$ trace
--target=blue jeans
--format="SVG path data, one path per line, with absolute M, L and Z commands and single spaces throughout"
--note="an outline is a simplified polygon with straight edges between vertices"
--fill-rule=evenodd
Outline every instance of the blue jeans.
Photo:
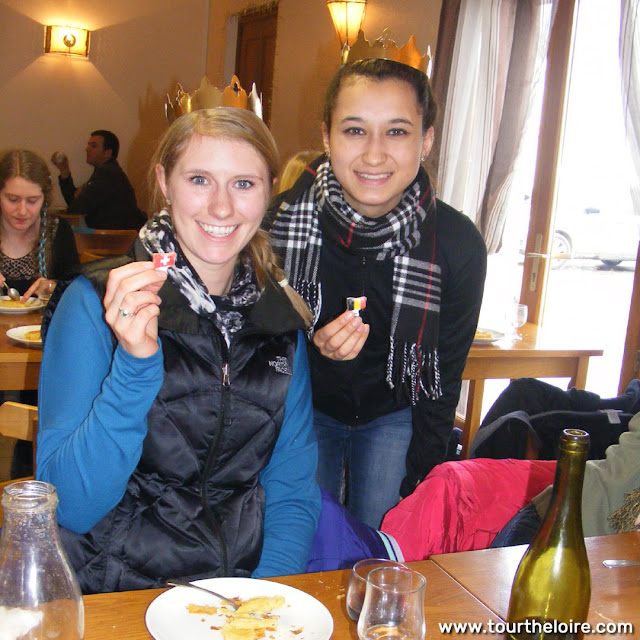
M 344 504 L 352 515 L 372 528 L 379 529 L 384 514 L 398 503 L 401 482 L 406 474 L 406 455 L 412 434 L 412 412 L 410 407 L 381 417 L 363 425 L 349 426 L 315 410 L 314 419 L 319 448 L 318 483 L 339 501 Z

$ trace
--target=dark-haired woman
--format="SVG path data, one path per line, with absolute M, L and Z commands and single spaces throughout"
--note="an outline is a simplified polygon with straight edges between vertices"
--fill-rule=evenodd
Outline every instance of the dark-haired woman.
M 460 390 L 461 376 L 477 323 L 486 273 L 486 246 L 471 220 L 437 199 L 428 176 L 421 164 L 432 148 L 436 107 L 426 74 L 407 65 L 383 59 L 369 59 L 343 65 L 328 87 L 322 129 L 326 155 L 311 164 L 291 190 L 280 195 L 270 216 L 270 229 L 292 286 L 303 296 L 316 318 L 309 345 L 315 419 L 320 451 L 319 484 L 346 503 L 353 514 L 372 527 L 378 527 L 385 512 L 415 488 L 431 469 L 444 460 Z M 366 307 L 357 315 L 346 307 L 348 298 L 366 297 Z

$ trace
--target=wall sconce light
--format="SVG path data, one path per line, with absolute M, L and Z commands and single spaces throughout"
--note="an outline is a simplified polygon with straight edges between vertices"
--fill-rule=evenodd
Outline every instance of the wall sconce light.
M 45 26 L 45 53 L 57 53 L 87 57 L 89 53 L 89 49 L 90 31 L 80 28 L 64 26 Z
M 364 17 L 367 0 L 327 0 L 327 5 L 331 14 L 332 20 L 342 48 L 342 63 L 346 62 L 347 56 L 351 45 L 356 39 L 361 28 Z

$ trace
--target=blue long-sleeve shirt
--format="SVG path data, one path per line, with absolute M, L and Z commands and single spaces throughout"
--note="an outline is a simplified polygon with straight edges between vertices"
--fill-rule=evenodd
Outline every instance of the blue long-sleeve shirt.
M 162 384 L 164 376 L 162 346 L 150 358 L 136 358 L 117 345 L 114 353 L 111 331 L 104 321 L 102 303 L 88 280 L 81 276 L 71 284 L 60 300 L 47 333 L 40 375 L 39 424 L 37 455 L 37 477 L 56 486 L 60 500 L 57 513 L 59 524 L 79 533 L 88 531 L 122 500 L 130 476 L 138 464 L 147 430 L 147 414 Z M 305 345 L 301 335 L 294 360 L 294 371 L 287 398 L 283 425 L 270 461 L 259 476 L 266 495 L 263 550 L 254 578 L 303 572 L 316 527 L 321 503 L 315 476 L 317 449 L 313 428 L 310 381 Z

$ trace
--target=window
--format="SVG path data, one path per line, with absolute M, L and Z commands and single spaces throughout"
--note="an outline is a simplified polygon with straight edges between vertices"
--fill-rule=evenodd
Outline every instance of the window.
M 535 109 L 527 130 L 525 148 L 518 161 L 508 221 L 500 251 L 490 261 L 483 326 L 495 326 L 497 304 L 491 302 L 491 295 L 519 299 L 530 307 L 530 319 L 541 323 L 546 332 L 553 332 L 583 345 L 604 348 L 604 357 L 591 359 L 587 388 L 605 397 L 617 396 L 638 244 L 638 218 L 634 213 L 630 196 L 632 165 L 623 139 L 618 42 L 620 27 L 620 5 L 609 0 L 579 0 L 560 3 L 549 49 L 545 95 L 539 90 Z M 489 389 L 485 397 L 485 409 L 496 397 Z

